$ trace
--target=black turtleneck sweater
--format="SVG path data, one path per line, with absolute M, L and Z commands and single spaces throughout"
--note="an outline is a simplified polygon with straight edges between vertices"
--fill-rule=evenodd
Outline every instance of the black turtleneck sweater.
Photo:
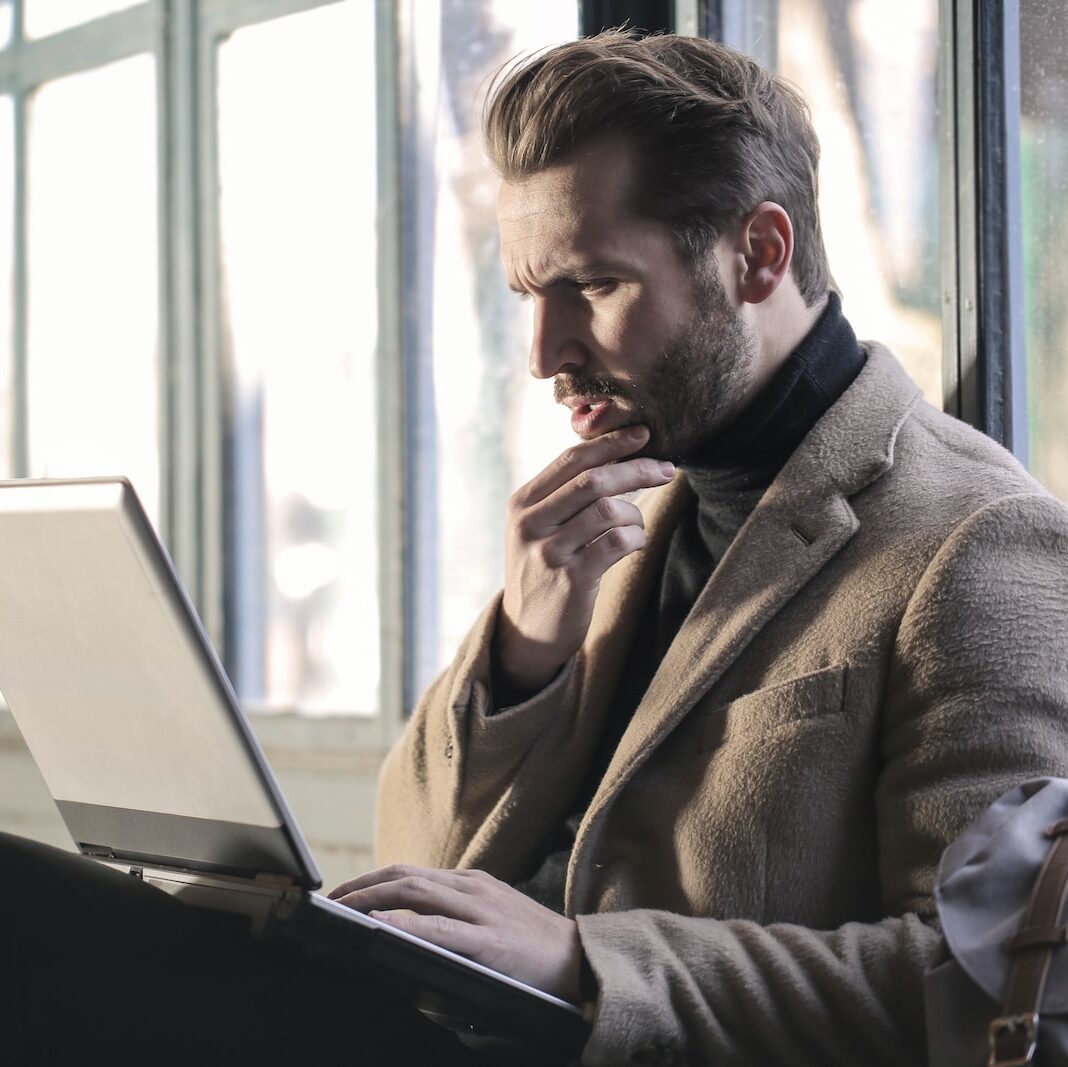
M 838 295 L 832 292 L 816 325 L 757 396 L 731 424 L 711 439 L 683 469 L 694 498 L 672 535 L 661 578 L 655 611 L 645 611 L 627 668 L 621 676 L 614 705 L 597 758 L 568 818 L 542 849 L 542 859 L 532 876 L 515 887 L 562 914 L 566 871 L 578 826 L 636 707 L 661 661 L 723 554 L 768 487 L 807 433 L 856 378 L 866 358 L 841 310 Z

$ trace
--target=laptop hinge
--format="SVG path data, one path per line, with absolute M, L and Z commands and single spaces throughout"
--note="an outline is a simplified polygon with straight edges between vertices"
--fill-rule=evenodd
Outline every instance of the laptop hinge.
M 300 886 L 294 884 L 288 877 L 275 874 L 258 875 L 252 878 L 137 864 L 131 864 L 129 860 L 102 859 L 106 865 L 165 892 L 189 905 L 243 916 L 249 920 L 253 934 L 262 934 L 274 917 L 288 914 L 298 903 L 302 894 Z
M 116 858 L 114 851 L 110 847 L 80 842 L 79 846 L 85 855 L 98 858 L 112 859 Z
M 276 873 L 258 872 L 253 879 L 254 883 L 276 888 L 293 888 L 298 886 L 296 880 L 290 876 Z

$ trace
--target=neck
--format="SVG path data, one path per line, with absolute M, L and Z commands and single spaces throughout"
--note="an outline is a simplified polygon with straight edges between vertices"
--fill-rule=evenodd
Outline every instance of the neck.
M 703 467 L 716 472 L 713 481 L 722 482 L 723 471 L 742 475 L 741 485 L 756 485 L 755 478 L 767 485 L 811 427 L 846 389 L 862 368 L 865 356 L 841 310 L 837 295 L 823 299 L 823 311 L 811 329 L 788 355 L 772 378 L 733 420 L 712 437 L 683 466 L 688 470 Z
M 752 376 L 745 401 L 750 401 L 761 392 L 813 328 L 827 306 L 828 296 L 825 292 L 812 306 L 806 306 L 797 286 L 790 281 L 779 286 L 771 296 L 760 304 L 745 305 L 743 313 L 749 321 L 756 346 L 752 367 Z

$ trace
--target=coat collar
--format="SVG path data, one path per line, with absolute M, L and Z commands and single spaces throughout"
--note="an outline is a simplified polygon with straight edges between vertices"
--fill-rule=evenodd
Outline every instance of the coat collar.
M 877 344 L 864 344 L 869 358 L 859 376 L 802 441 L 746 521 L 710 578 L 652 680 L 617 749 L 583 823 L 594 820 L 657 745 L 718 680 L 763 627 L 851 538 L 860 524 L 848 500 L 893 467 L 896 436 L 921 393 L 887 349 Z M 691 494 L 683 476 L 657 495 L 648 512 L 649 543 L 643 552 L 628 558 L 606 575 L 585 649 L 586 664 L 580 715 L 600 720 L 637 624 L 638 607 L 645 604 L 663 563 L 671 533 Z

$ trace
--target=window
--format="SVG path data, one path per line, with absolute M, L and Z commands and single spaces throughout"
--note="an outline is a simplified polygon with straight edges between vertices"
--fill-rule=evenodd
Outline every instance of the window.
M 24 0 L 23 4 L 26 36 L 30 38 L 45 37 L 117 11 L 131 7 L 137 0 Z
M 434 433 L 425 488 L 433 494 L 418 505 L 430 509 L 437 594 L 420 616 L 425 622 L 411 698 L 449 661 L 463 636 L 504 580 L 502 518 L 509 493 L 536 473 L 572 440 L 567 421 L 553 403 L 550 383 L 536 383 L 527 372 L 531 322 L 530 309 L 519 304 L 503 278 L 496 227 L 496 180 L 485 162 L 478 123 L 485 87 L 496 68 L 511 58 L 577 36 L 577 8 L 573 0 L 552 0 L 529 6 L 498 0 L 477 8 L 452 0 L 442 7 L 436 100 L 435 207 L 431 348 Z
M 14 118 L 11 98 L 0 96 L 0 411 L 8 425 L 7 432 L 0 432 L 0 478 L 10 478 L 15 474 L 14 457 L 15 436 L 12 415 L 15 410 L 12 347 L 14 329 L 13 314 L 14 292 L 14 219 L 15 182 L 14 165 Z
M 216 39 L 218 123 L 220 354 L 228 429 L 224 458 L 228 659 L 236 689 L 249 705 L 373 713 L 378 707 L 379 653 L 377 459 L 375 364 L 377 327 L 375 39 L 363 29 L 362 5 L 350 1 L 242 28 Z
M 13 278 L 0 305 L 0 400 L 12 415 L 0 458 L 6 476 L 128 474 L 158 527 L 247 708 L 381 718 L 367 738 L 387 738 L 502 578 L 499 514 L 515 482 L 547 461 L 556 443 L 542 430 L 552 405 L 529 404 L 524 315 L 503 283 L 497 255 L 493 179 L 483 165 L 477 125 L 479 97 L 492 70 L 507 59 L 577 34 L 575 0 L 553 0 L 535 8 L 505 0 L 369 5 L 361 0 L 94 0 L 80 3 L 0 2 L 0 130 L 15 166 L 0 175 L 0 270 Z
M 159 512 L 158 242 L 157 238 L 155 69 L 152 56 L 140 55 L 51 80 L 37 89 L 28 101 L 26 243 L 28 291 L 26 314 L 26 472 L 33 477 L 78 475 L 87 472 L 122 472 L 132 478 L 151 517 Z
M 1028 435 L 1031 469 L 1042 482 L 1062 498 L 1068 501 L 1068 436 L 1064 414 L 1068 407 L 1068 271 L 1062 251 L 1068 241 L 1068 10 L 1057 0 L 1035 0 L 1020 7 L 1020 146 L 1023 256 L 1027 363 L 1026 368 Z
M 779 18 L 779 71 L 800 87 L 809 100 L 822 151 L 820 175 L 821 213 L 832 271 L 842 291 L 844 307 L 860 337 L 880 340 L 891 348 L 931 401 L 940 406 L 942 394 L 937 161 L 937 9 L 926 0 L 909 0 L 891 6 L 871 0 L 845 5 L 808 0 L 781 0 Z M 896 43 L 891 50 L 884 46 L 890 36 Z
M 843 308 L 860 338 L 882 341 L 895 353 L 931 402 L 941 407 L 943 394 L 938 187 L 938 8 L 927 0 L 904 0 L 891 6 L 880 0 L 857 0 L 849 5 L 817 0 L 763 0 L 747 4 L 725 3 L 721 10 L 720 37 L 772 67 L 803 92 L 822 148 L 819 178 L 821 219 L 832 275 L 843 296 Z

